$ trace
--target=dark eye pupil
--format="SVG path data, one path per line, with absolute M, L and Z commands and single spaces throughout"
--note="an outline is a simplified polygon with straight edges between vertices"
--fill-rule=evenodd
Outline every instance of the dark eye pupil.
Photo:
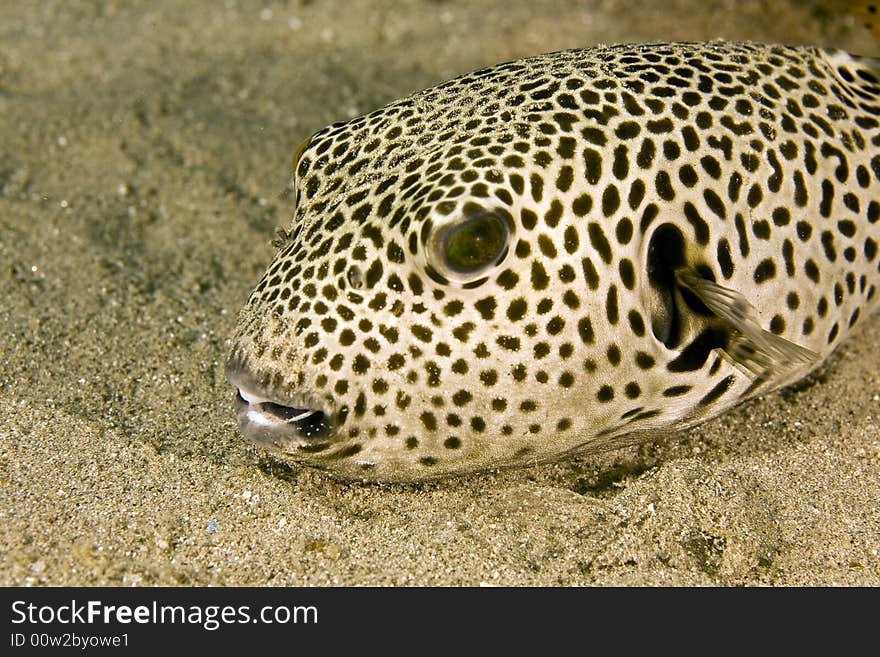
M 486 214 L 474 218 L 452 229 L 446 238 L 445 253 L 448 265 L 454 270 L 465 273 L 474 271 L 494 262 L 501 253 L 505 245 L 506 239 L 506 233 L 503 223 L 495 214 Z

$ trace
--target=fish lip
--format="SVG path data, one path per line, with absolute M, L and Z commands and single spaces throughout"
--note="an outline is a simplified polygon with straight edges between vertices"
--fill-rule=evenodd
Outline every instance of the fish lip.
M 235 407 L 239 431 L 246 437 L 263 446 L 286 452 L 317 452 L 328 446 L 335 432 L 334 415 L 330 404 L 307 392 L 285 393 L 261 385 L 256 374 L 247 366 L 244 360 L 232 355 L 226 363 L 226 377 L 230 384 L 236 388 Z

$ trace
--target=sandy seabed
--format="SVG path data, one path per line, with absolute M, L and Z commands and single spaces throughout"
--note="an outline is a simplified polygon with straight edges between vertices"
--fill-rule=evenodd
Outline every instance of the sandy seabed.
M 878 585 L 880 579 L 880 321 L 875 317 L 832 358 L 826 372 L 798 390 L 769 396 L 664 442 L 596 457 L 416 486 L 351 485 L 270 457 L 238 435 L 222 366 L 236 314 L 272 256 L 271 237 L 290 215 L 289 172 L 292 152 L 312 132 L 468 70 L 539 52 L 625 41 L 726 38 L 826 45 L 877 56 L 877 45 L 857 20 L 810 2 L 605 1 L 601 2 L 504 1 L 236 2 L 60 2 L 0 4 L 0 404 L 0 585 Z

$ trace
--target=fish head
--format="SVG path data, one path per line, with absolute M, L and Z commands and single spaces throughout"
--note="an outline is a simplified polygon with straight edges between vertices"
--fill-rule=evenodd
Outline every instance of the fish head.
M 468 122 L 424 97 L 407 100 L 314 135 L 295 161 L 296 210 L 291 229 L 241 313 L 227 367 L 228 378 L 236 388 L 240 430 L 257 443 L 349 479 L 415 480 L 533 461 L 572 445 L 575 417 L 592 414 L 583 371 L 596 366 L 580 352 L 606 330 L 593 318 L 606 316 L 606 296 L 585 286 L 582 259 L 586 237 L 576 217 L 540 189 L 572 174 L 548 163 L 540 175 L 528 173 L 550 142 L 531 123 L 514 121 L 515 112 L 493 106 L 491 119 Z M 576 213 L 587 214 L 593 201 L 572 198 Z M 602 414 L 592 413 L 594 427 Z

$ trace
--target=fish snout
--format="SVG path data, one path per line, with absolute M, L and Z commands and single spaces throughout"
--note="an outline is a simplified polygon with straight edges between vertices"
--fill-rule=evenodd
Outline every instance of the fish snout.
M 327 404 L 306 392 L 282 392 L 278 386 L 271 386 L 272 377 L 258 374 L 252 370 L 242 358 L 233 353 L 226 363 L 226 378 L 237 389 L 235 404 L 238 427 L 243 435 L 262 446 L 286 452 L 304 452 L 317 451 L 327 446 L 333 433 L 332 413 Z

